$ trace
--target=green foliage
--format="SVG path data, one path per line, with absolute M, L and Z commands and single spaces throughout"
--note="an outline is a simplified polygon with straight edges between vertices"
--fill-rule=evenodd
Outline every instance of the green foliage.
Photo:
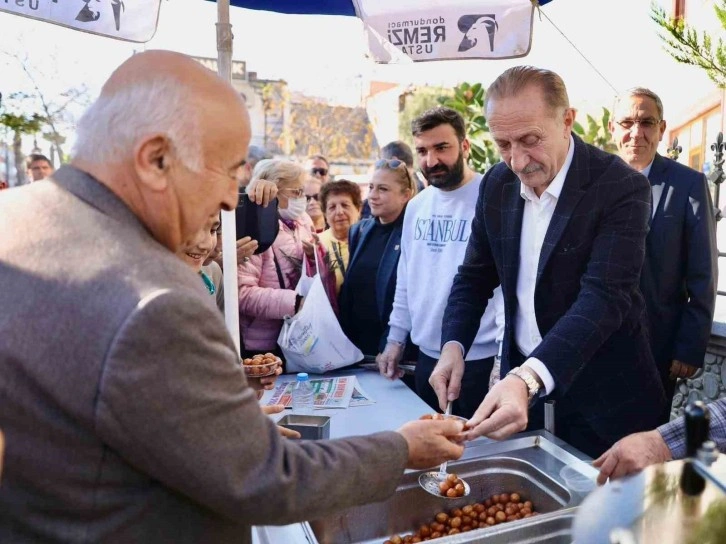
M 607 108 L 603 107 L 603 115 L 598 121 L 590 115 L 586 115 L 587 121 L 587 130 L 580 123 L 575 122 L 573 126 L 573 131 L 584 141 L 610 153 L 617 153 L 617 148 L 608 127 L 611 114 Z
M 411 122 L 427 110 L 435 107 L 440 104 L 440 100 L 449 97 L 453 95 L 452 90 L 440 87 L 421 87 L 412 92 L 405 93 L 401 98 L 402 102 L 402 106 L 399 110 L 399 139 L 407 144 L 413 149 L 414 146 L 411 131 Z M 382 145 L 388 142 L 381 142 Z
M 466 121 L 467 135 L 471 145 L 469 160 L 469 164 L 474 171 L 482 173 L 501 160 L 489 135 L 489 128 L 483 112 L 485 90 L 481 83 L 472 84 L 465 82 L 454 88 L 454 96 L 438 100 L 440 104 L 458 111 Z
M 27 115 L 15 114 L 6 112 L 1 114 L 0 115 L 0 125 L 4 126 L 15 133 L 23 134 L 34 134 L 40 132 L 46 121 L 45 118 L 37 114 Z
M 720 36 L 715 43 L 713 39 L 705 30 L 701 32 L 685 24 L 683 18 L 673 18 L 668 16 L 663 8 L 653 2 L 651 6 L 651 18 L 662 30 L 658 37 L 665 43 L 665 49 L 670 56 L 680 63 L 699 67 L 705 71 L 710 79 L 720 88 L 726 88 L 726 46 Z M 722 27 L 726 30 L 726 0 L 720 0 L 714 7 L 717 17 Z

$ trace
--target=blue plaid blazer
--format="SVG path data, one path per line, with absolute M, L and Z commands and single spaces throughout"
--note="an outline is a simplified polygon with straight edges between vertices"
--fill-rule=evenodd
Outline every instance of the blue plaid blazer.
M 554 379 L 559 415 L 578 412 L 603 439 L 614 441 L 629 433 L 655 428 L 666 399 L 649 347 L 643 296 L 639 288 L 651 207 L 651 194 L 649 181 L 617 157 L 586 144 L 573 134 L 575 145 L 574 157 L 544 241 L 539 260 L 535 291 L 535 312 L 543 340 L 531 355 L 544 362 Z M 480 318 L 494 289 L 501 284 L 504 297 L 506 325 L 503 347 L 502 374 L 523 361 L 514 342 L 514 318 L 517 305 L 516 290 L 524 199 L 520 195 L 520 181 L 503 162 L 487 171 L 482 184 L 465 259 L 455 278 L 443 322 L 442 344 L 452 340 L 460 342 L 468 349 L 473 341 Z

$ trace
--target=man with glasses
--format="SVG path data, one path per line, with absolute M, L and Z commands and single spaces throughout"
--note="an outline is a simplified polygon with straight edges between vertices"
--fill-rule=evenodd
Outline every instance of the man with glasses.
M 646 254 L 640 285 L 645 298 L 650 330 L 650 344 L 669 401 L 660 422 L 665 424 L 670 418 L 670 405 L 675 392 L 676 380 L 692 377 L 702 366 L 710 334 L 716 296 L 717 256 L 713 207 L 706 179 L 703 174 L 658 154 L 657 149 L 666 129 L 662 103 L 659 97 L 649 89 L 639 87 L 628 90 L 616 103 L 610 129 L 622 159 L 650 179 L 652 202 L 649 233 L 646 242 Z
M 386 347 L 377 359 L 381 373 L 392 379 L 399 376 L 398 366 L 408 337 L 419 349 L 415 378 L 417 394 L 433 408 L 438 409 L 437 397 L 428 380 L 441 355 L 442 322 L 454 275 L 463 261 L 472 227 L 476 203 L 482 181 L 482 175 L 471 170 L 467 164 L 470 148 L 463 118 L 453 109 L 438 107 L 426 112 L 412 122 L 412 131 L 420 168 L 430 187 L 408 203 L 404 218 L 393 308 L 389 322 L 390 329 Z M 483 316 L 479 316 L 476 335 L 466 353 L 464 369 L 456 376 L 457 393 L 453 403 L 453 414 L 471 417 L 486 394 L 490 375 L 498 350 L 499 322 L 503 328 L 503 320 L 494 319 L 498 309 L 502 309 L 501 296 L 498 289 Z M 401 164 L 397 161 L 390 166 L 397 167 Z
M 321 155 L 312 155 L 307 159 L 305 169 L 320 180 L 322 184 L 324 184 L 331 180 L 329 172 L 329 164 L 326 158 Z

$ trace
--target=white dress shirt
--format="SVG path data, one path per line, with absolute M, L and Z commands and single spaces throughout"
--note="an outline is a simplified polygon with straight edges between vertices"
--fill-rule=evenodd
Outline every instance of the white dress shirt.
M 653 218 L 655 214 L 662 194 L 663 188 L 663 184 L 659 183 L 651 186 L 652 196 L 652 213 L 651 218 Z M 653 165 L 653 160 L 640 172 L 646 177 L 648 177 Z
M 517 308 L 515 314 L 514 333 L 516 346 L 526 358 L 540 344 L 542 340 L 535 313 L 535 290 L 538 265 L 544 240 L 574 155 L 574 140 L 570 136 L 569 149 L 564 164 L 545 191 L 538 197 L 533 189 L 521 183 L 520 196 L 525 200 L 521 232 L 519 263 L 516 292 L 517 298 Z M 532 369 L 542 380 L 546 393 L 550 394 L 555 386 L 552 376 L 543 362 L 536 358 L 530 357 L 522 364 Z

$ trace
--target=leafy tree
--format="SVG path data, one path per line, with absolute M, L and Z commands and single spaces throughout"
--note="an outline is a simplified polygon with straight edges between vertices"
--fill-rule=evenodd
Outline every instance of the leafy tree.
M 587 131 L 580 123 L 575 122 L 572 130 L 586 142 L 610 153 L 617 153 L 617 147 L 615 143 L 612 139 L 612 135 L 609 129 L 609 121 L 611 116 L 611 112 L 607 108 L 603 107 L 603 116 L 598 120 L 588 114 L 587 117 Z
M 91 104 L 87 86 L 83 84 L 65 88 L 62 92 L 52 94 L 48 92 L 49 82 L 60 77 L 57 73 L 46 73 L 32 63 L 27 53 L 22 53 L 2 51 L 2 55 L 14 62 L 21 68 L 30 84 L 29 92 L 16 92 L 10 97 L 15 99 L 18 106 L 22 111 L 31 112 L 41 111 L 44 122 L 44 133 L 48 135 L 46 139 L 50 142 L 53 150 L 61 163 L 65 162 L 66 158 L 62 145 L 66 140 L 63 133 L 73 130 L 78 112 Z
M 343 159 L 374 159 L 376 143 L 372 127 L 365 109 L 340 106 L 332 106 L 316 99 L 306 97 L 299 102 L 291 105 L 290 133 L 294 144 L 294 152 L 298 155 L 322 154 L 330 160 Z
M 653 2 L 651 6 L 651 18 L 662 30 L 658 37 L 665 43 L 665 48 L 669 55 L 680 63 L 699 67 L 703 69 L 711 80 L 720 88 L 726 87 L 726 46 L 720 36 L 716 42 L 706 31 L 699 31 L 686 24 L 682 18 L 669 17 L 663 8 Z M 720 0 L 713 8 L 722 28 L 726 30 L 726 0 Z
M 411 131 L 411 122 L 427 110 L 435 107 L 439 105 L 443 99 L 453 96 L 453 90 L 441 87 L 419 87 L 405 93 L 401 96 L 399 108 L 399 139 L 408 144 L 412 149 L 414 146 Z
M 46 121 L 45 118 L 38 114 L 27 115 L 4 112 L 0 114 L 0 124 L 12 132 L 13 138 L 13 149 L 17 180 L 18 185 L 24 184 L 26 180 L 25 157 L 22 150 L 22 137 L 25 135 L 31 135 L 39 133 Z
M 454 96 L 440 100 L 441 104 L 459 112 L 467 123 L 467 136 L 471 145 L 469 164 L 476 172 L 483 172 L 501 160 L 499 155 L 489 135 L 489 128 L 483 112 L 485 94 L 485 90 L 481 83 L 471 84 L 465 82 L 454 88 Z
M 273 153 L 289 155 L 294 145 L 288 128 L 285 122 L 287 106 L 289 102 L 290 94 L 286 83 L 279 81 L 269 81 L 257 89 L 262 99 L 264 119 L 264 147 Z

